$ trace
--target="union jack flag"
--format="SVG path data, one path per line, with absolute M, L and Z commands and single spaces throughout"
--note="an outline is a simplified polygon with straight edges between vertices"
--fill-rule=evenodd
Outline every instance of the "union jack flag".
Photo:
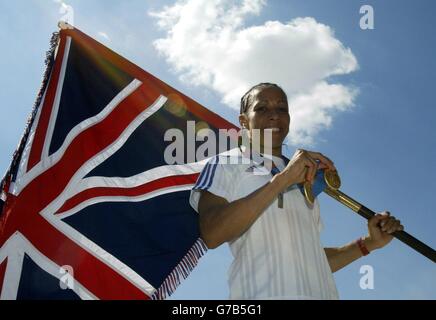
M 76 29 L 62 29 L 52 37 L 52 49 L 48 53 L 46 74 L 26 130 L 2 183 L 0 215 L 0 286 L 2 299 L 162 299 L 172 293 L 181 280 L 186 277 L 207 249 L 199 237 L 198 214 L 188 205 L 189 193 L 206 161 L 169 165 L 164 162 L 164 133 L 171 128 L 179 128 L 186 134 L 186 122 L 190 120 L 207 124 L 211 130 L 236 128 L 232 124 Z

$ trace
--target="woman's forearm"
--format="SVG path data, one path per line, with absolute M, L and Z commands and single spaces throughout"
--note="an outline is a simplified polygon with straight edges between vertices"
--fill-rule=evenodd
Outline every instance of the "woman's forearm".
M 332 272 L 336 272 L 359 258 L 363 256 L 363 255 L 358 245 L 354 241 L 341 247 L 333 248 L 324 248 L 330 267 Z M 376 249 L 375 248 L 370 240 L 369 240 L 367 236 L 364 240 L 365 245 L 370 252 Z

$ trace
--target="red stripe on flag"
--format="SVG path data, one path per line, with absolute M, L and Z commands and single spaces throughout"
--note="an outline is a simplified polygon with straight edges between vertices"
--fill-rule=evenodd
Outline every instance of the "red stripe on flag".
M 50 76 L 50 80 L 47 86 L 45 98 L 42 106 L 38 106 L 38 108 L 42 108 L 38 123 L 36 129 L 32 144 L 32 147 L 29 156 L 27 167 L 27 171 L 31 170 L 41 159 L 42 152 L 47 132 L 50 119 L 53 109 L 53 105 L 56 93 L 63 61 L 65 54 L 66 40 L 66 36 L 61 34 L 58 52 L 53 69 Z
M 122 196 L 131 197 L 144 195 L 151 192 L 170 187 L 175 186 L 194 184 L 198 177 L 199 173 L 180 176 L 172 176 L 158 179 L 135 187 L 129 188 L 101 187 L 88 189 L 83 191 L 66 201 L 64 205 L 58 210 L 57 214 L 64 212 L 73 208 L 83 202 L 93 198 L 100 197 Z

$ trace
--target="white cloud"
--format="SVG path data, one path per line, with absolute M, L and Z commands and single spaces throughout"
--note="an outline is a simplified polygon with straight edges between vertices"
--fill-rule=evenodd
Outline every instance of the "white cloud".
M 340 84 L 329 84 L 324 81 L 320 81 L 306 93 L 296 94 L 288 98 L 291 112 L 290 140 L 297 145 L 299 143 L 308 145 L 313 144 L 313 140 L 320 130 L 324 128 L 329 128 L 332 122 L 333 115 L 339 111 L 344 111 L 353 106 L 353 100 L 359 91 L 355 88 L 349 88 Z
M 352 107 L 357 90 L 345 85 L 331 83 L 327 81 L 330 76 L 350 73 L 359 67 L 354 54 L 336 38 L 332 29 L 310 17 L 294 19 L 286 23 L 275 21 L 267 21 L 263 25 L 245 26 L 245 19 L 251 15 L 259 15 L 265 4 L 265 0 L 244 0 L 236 5 L 234 1 L 224 0 L 180 0 L 171 6 L 165 6 L 161 11 L 148 13 L 157 20 L 157 25 L 166 32 L 166 36 L 154 42 L 155 48 L 163 55 L 182 81 L 211 88 L 221 94 L 224 103 L 238 110 L 240 97 L 252 86 L 260 82 L 273 82 L 282 86 L 288 94 L 292 119 L 290 141 L 296 144 L 304 143 L 311 144 L 317 133 L 331 124 L 334 112 L 347 110 Z

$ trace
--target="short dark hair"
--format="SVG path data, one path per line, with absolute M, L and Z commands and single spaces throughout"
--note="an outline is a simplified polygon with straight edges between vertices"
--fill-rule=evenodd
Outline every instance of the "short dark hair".
M 279 86 L 277 84 L 264 82 L 266 83 L 260 83 L 256 85 L 251 88 L 243 95 L 241 99 L 240 110 L 240 114 L 243 114 L 247 112 L 250 106 L 251 102 L 252 94 L 255 90 L 259 89 L 270 88 L 272 87 L 277 88 L 282 91 L 286 98 L 287 98 L 287 96 L 283 89 Z

